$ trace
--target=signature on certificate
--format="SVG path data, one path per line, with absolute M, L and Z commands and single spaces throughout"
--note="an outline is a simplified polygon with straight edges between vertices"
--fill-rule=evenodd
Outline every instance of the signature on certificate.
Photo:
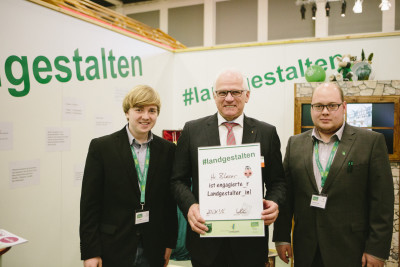
M 251 205 L 246 203 L 243 203 L 241 207 L 237 208 L 236 207 L 235 213 L 236 211 L 235 215 L 242 215 L 242 216 L 246 215 L 250 212 L 251 208 Z
M 249 212 L 244 208 L 237 208 L 236 211 L 237 216 L 238 215 L 242 214 L 246 214 Z

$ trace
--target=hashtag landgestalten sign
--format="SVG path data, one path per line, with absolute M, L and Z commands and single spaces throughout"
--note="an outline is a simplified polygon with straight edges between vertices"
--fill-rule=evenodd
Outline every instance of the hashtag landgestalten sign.
M 247 83 L 250 90 L 273 85 L 278 82 L 282 83 L 303 77 L 305 77 L 305 72 L 310 66 L 314 65 L 318 65 L 322 67 L 326 72 L 328 69 L 335 70 L 335 57 L 341 57 L 341 54 L 334 54 L 336 55 L 330 56 L 326 59 L 322 58 L 315 60 L 315 63 L 308 58 L 303 61 L 303 59 L 298 59 L 296 65 L 290 66 L 285 69 L 280 66 L 276 67 L 275 71 L 267 72 L 265 74 L 261 75 L 256 74 L 247 78 Z M 213 88 L 210 89 L 206 88 L 199 90 L 197 86 L 195 86 L 190 88 L 184 89 L 186 93 L 182 94 L 185 106 L 192 105 L 192 102 L 198 103 L 207 101 L 211 99 Z

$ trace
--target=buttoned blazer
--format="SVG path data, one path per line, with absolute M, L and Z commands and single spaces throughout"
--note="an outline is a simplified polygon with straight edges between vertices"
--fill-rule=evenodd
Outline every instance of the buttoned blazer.
M 198 203 L 198 188 L 199 184 L 198 167 L 198 147 L 211 146 L 220 146 L 217 114 L 185 123 L 184 127 L 178 142 L 172 178 L 172 189 L 177 202 L 185 217 L 186 217 L 189 209 L 192 204 Z M 250 117 L 244 116 L 243 134 L 242 143 L 260 143 L 261 151 L 261 156 L 264 156 L 265 166 L 262 170 L 263 183 L 266 188 L 266 194 L 264 198 L 275 201 L 278 205 L 283 202 L 286 190 L 280 148 L 280 142 L 275 127 L 264 122 L 259 121 Z M 240 266 L 246 266 L 246 264 L 265 262 L 268 254 L 268 228 L 265 226 L 266 237 L 255 237 L 247 238 L 243 237 L 235 238 L 228 238 L 233 250 L 233 256 Z M 200 238 L 198 234 L 192 231 L 188 223 L 187 243 L 187 247 L 192 257 L 204 264 L 210 264 L 215 258 L 222 243 L 223 238 Z M 191 186 L 193 192 L 189 191 Z
M 312 130 L 290 138 L 287 145 L 284 163 L 285 172 L 288 183 L 288 189 L 287 198 L 274 225 L 274 241 L 291 242 L 292 217 L 294 216 L 294 230 L 293 234 L 294 260 L 296 267 L 310 266 L 318 244 L 326 267 L 336 266 L 347 267 L 360 266 L 363 252 L 382 258 L 388 258 L 391 243 L 394 205 L 393 182 L 386 144 L 383 135 L 378 133 L 351 126 L 346 124 L 334 159 L 323 189 L 321 193 L 327 195 L 326 209 L 322 209 L 310 207 L 311 198 L 313 194 L 319 194 L 313 170 L 313 145 Z
M 93 139 L 90 144 L 87 156 L 82 185 L 82 190 L 80 208 L 80 222 L 81 256 L 82 260 L 100 256 L 103 261 L 103 267 L 120 267 L 129 266 L 133 264 L 139 238 L 142 238 L 145 253 L 152 266 L 163 266 L 165 248 L 174 248 L 177 240 L 177 208 L 169 189 L 174 155 L 176 145 L 153 134 L 153 139 L 150 143 L 150 158 L 145 197 L 145 209 L 149 210 L 150 219 L 148 223 L 135 225 L 135 210 L 140 210 L 140 192 L 137 174 L 125 126 L 123 129 L 110 135 Z

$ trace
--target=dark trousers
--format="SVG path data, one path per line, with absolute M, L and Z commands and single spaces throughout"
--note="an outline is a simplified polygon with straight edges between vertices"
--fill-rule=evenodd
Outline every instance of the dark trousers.
M 311 266 L 312 267 L 324 267 L 324 266 L 321 254 L 319 247 L 318 245 L 316 251 L 313 262 Z
M 144 250 L 143 248 L 142 241 L 140 240 L 138 245 L 137 248 L 135 259 L 133 267 L 150 267 L 150 265 L 144 254 Z
M 214 260 L 210 265 L 205 265 L 201 263 L 200 263 L 198 259 L 191 258 L 191 262 L 193 267 L 244 267 L 237 263 L 234 259 L 232 250 L 230 245 L 229 240 L 224 240 L 224 241 L 217 256 Z M 265 263 L 261 263 L 263 264 L 250 265 L 246 265 L 246 267 L 265 267 Z

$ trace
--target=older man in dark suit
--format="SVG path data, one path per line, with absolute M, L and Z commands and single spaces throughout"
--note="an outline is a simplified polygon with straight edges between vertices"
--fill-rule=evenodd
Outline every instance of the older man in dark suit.
M 123 108 L 128 124 L 120 130 L 112 134 L 91 140 L 86 162 L 82 186 L 80 220 L 81 256 L 85 267 L 167 267 L 171 251 L 175 246 L 177 238 L 177 213 L 176 204 L 170 192 L 170 179 L 175 149 L 175 145 L 155 135 L 151 131 L 157 120 L 161 104 L 158 93 L 152 88 L 145 85 L 136 86 L 124 99 Z
M 232 70 L 228 70 L 221 73 L 216 80 L 214 99 L 218 110 L 216 114 L 186 123 L 178 142 L 171 185 L 174 195 L 180 208 L 188 221 L 187 247 L 192 257 L 192 263 L 194 267 L 207 267 L 211 266 L 218 267 L 230 266 L 244 267 L 263 267 L 268 260 L 268 225 L 274 222 L 278 215 L 280 205 L 284 199 L 286 190 L 280 148 L 280 142 L 275 127 L 244 115 L 243 111 L 245 104 L 249 101 L 250 92 L 247 87 L 246 81 L 241 73 Z M 242 143 L 260 143 L 261 149 L 261 154 L 264 158 L 265 166 L 262 170 L 263 184 L 267 190 L 263 201 L 264 209 L 260 217 L 265 221 L 265 237 L 207 238 L 201 238 L 200 235 L 204 234 L 208 229 L 204 224 L 204 219 L 200 216 L 198 197 L 199 184 L 198 167 L 198 147 L 209 146 L 215 146 Z
M 341 88 L 334 84 L 325 83 L 316 88 L 313 94 L 311 114 L 314 125 L 314 129 L 290 138 L 286 150 L 284 165 L 288 186 L 287 199 L 274 226 L 274 239 L 277 243 L 278 256 L 286 262 L 292 256 L 291 243 L 292 216 L 294 216 L 293 246 L 295 267 L 353 267 L 358 266 L 383 267 L 384 261 L 389 255 L 393 225 L 393 212 L 394 206 L 393 183 L 386 145 L 382 134 L 350 126 L 344 122 L 346 106 Z

